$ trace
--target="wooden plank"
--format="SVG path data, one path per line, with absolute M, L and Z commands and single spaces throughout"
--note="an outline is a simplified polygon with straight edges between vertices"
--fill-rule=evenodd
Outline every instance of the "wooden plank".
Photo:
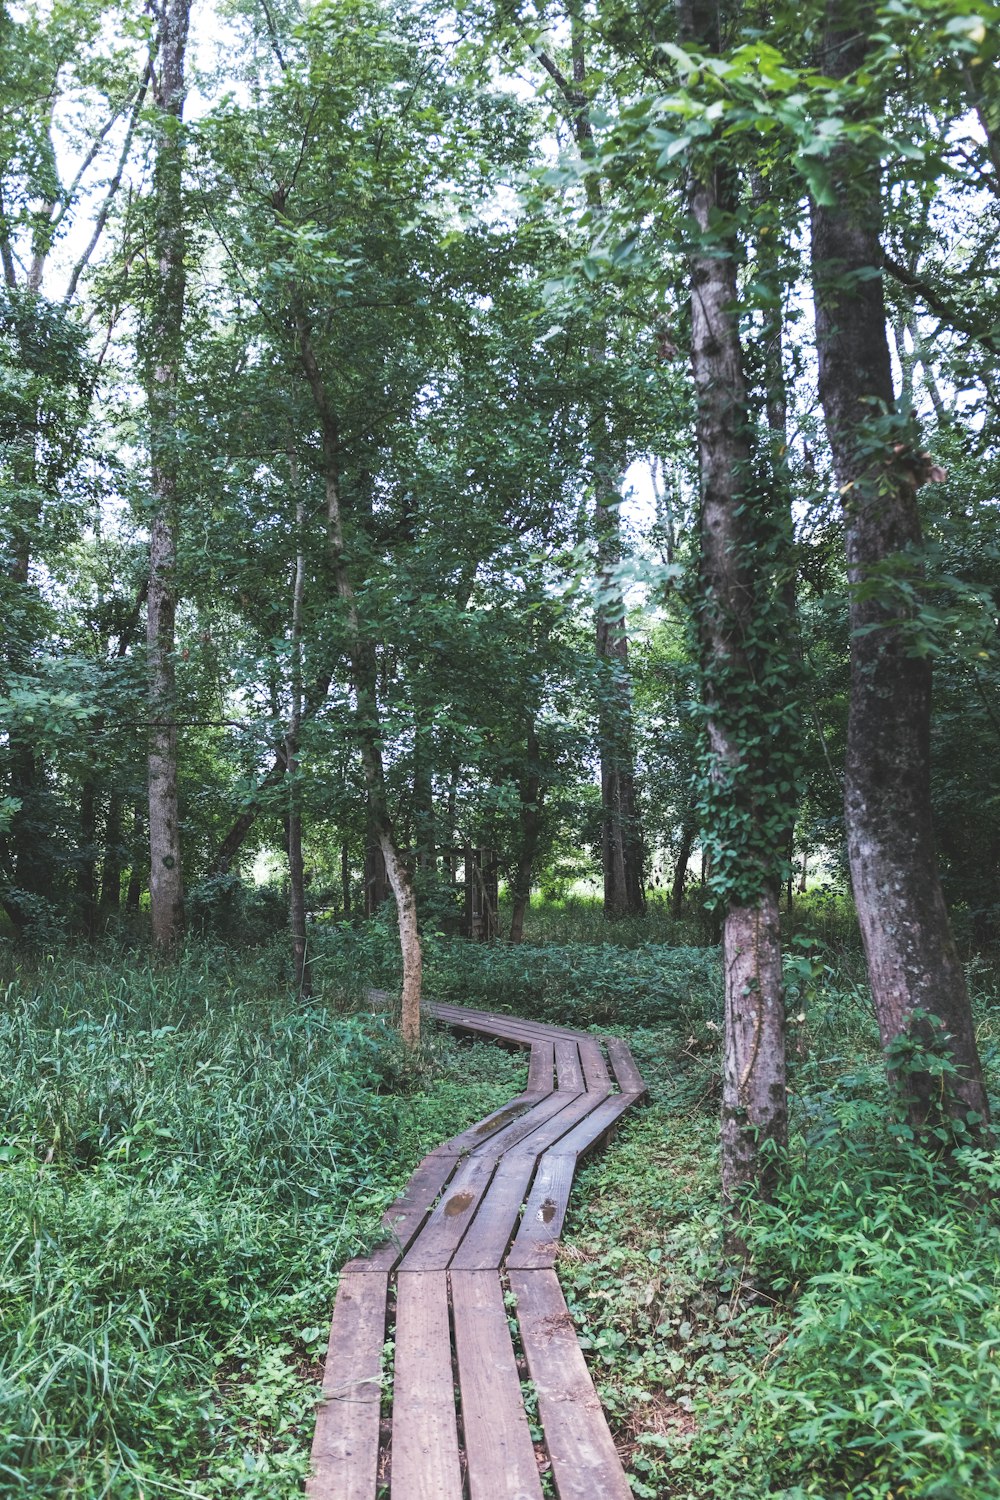
M 542 1500 L 542 1493 L 533 1446 L 523 1405 L 517 1367 L 511 1340 L 501 1286 L 495 1271 L 453 1271 L 450 1277 L 469 1493 L 469 1500 Z
M 400 1271 L 397 1282 L 390 1495 L 395 1500 L 461 1500 L 462 1490 L 454 1393 L 446 1272 L 414 1273 Z
M 495 1029 L 497 1035 L 504 1035 L 510 1032 L 535 1039 L 555 1039 L 561 1036 L 577 1037 L 590 1034 L 570 1028 L 557 1026 L 507 1014 L 488 1012 L 444 1002 L 428 1002 L 424 1010 L 434 1018 L 446 1024 L 458 1027 L 473 1027 L 477 1030 Z
M 534 1172 L 536 1158 L 533 1152 L 522 1153 L 514 1151 L 507 1154 L 502 1158 L 473 1222 L 451 1261 L 451 1270 L 480 1271 L 499 1267 L 517 1226 L 521 1208 Z
M 486 1141 L 474 1151 L 473 1155 L 492 1155 L 496 1157 L 525 1141 L 531 1146 L 538 1131 L 550 1121 L 561 1119 L 563 1113 L 578 1101 L 587 1100 L 588 1096 L 582 1093 L 576 1095 L 557 1091 L 546 1096 L 527 1113 L 521 1116 L 500 1132 Z M 579 1116 L 579 1108 L 576 1114 L 562 1122 L 559 1134 L 569 1129 Z M 545 1146 L 539 1145 L 533 1149 L 536 1157 Z
M 632 1093 L 643 1097 L 647 1092 L 647 1086 L 635 1063 L 627 1043 L 620 1038 L 605 1038 L 605 1045 L 618 1083 L 623 1093 Z
M 551 1266 L 556 1255 L 578 1159 L 606 1137 L 618 1120 L 634 1102 L 634 1096 L 608 1095 L 542 1157 L 525 1209 L 519 1229 L 506 1260 L 506 1266 L 527 1269 L 545 1268 Z
M 392 1270 L 418 1233 L 428 1213 L 458 1166 L 460 1159 L 458 1153 L 443 1146 L 426 1156 L 411 1177 L 404 1192 L 383 1215 L 383 1225 L 391 1236 L 368 1256 L 349 1262 L 344 1271 L 380 1272 Z
M 523 1137 L 518 1146 L 518 1151 L 532 1152 L 538 1157 L 552 1147 L 600 1104 L 605 1096 L 594 1093 L 582 1093 L 575 1096 L 557 1093 L 553 1098 L 566 1100 L 564 1107 Z M 541 1107 L 529 1117 L 532 1122 L 538 1120 L 541 1114 Z
M 577 1041 L 568 1037 L 562 1037 L 555 1041 L 555 1060 L 559 1091 L 580 1092 L 583 1088 L 583 1075 Z
M 447 1004 L 433 1004 L 427 1008 L 433 1019 L 457 1029 L 487 1033 L 493 1036 L 515 1041 L 523 1045 L 552 1034 L 557 1029 L 544 1027 L 542 1023 L 533 1022 L 519 1017 L 475 1010 L 471 1008 Z
M 593 1037 L 586 1037 L 579 1041 L 578 1046 L 583 1069 L 585 1085 L 588 1089 L 597 1088 L 608 1088 L 611 1080 L 599 1041 Z
M 572 1186 L 576 1159 L 574 1153 L 564 1153 L 558 1148 L 546 1153 L 539 1165 L 518 1231 L 505 1262 L 508 1269 L 549 1268 L 554 1260 Z
M 470 1152 L 548 1097 L 548 1093 L 525 1093 L 514 1098 L 466 1130 L 452 1138 L 440 1149 L 449 1151 L 456 1155 Z
M 480 1157 L 467 1157 L 461 1164 L 422 1230 L 401 1263 L 400 1272 L 445 1270 L 473 1220 L 495 1170 L 496 1158 L 488 1155 Z
M 510 1272 L 510 1285 L 517 1299 L 517 1316 L 529 1371 L 536 1389 L 545 1443 L 552 1465 L 553 1480 L 559 1500 L 632 1500 L 632 1494 L 576 1337 L 555 1273 L 543 1270 L 515 1270 Z
M 388 1274 L 352 1274 L 345 1272 L 341 1277 L 334 1309 L 311 1457 L 311 1473 L 305 1488 L 309 1500 L 374 1500 L 377 1486 L 381 1390 L 381 1357 L 385 1339 Z
M 562 1153 L 572 1154 L 578 1159 L 604 1140 L 623 1114 L 635 1104 L 636 1099 L 634 1095 L 619 1094 L 608 1096 L 575 1127 L 559 1140 L 557 1149 Z
M 546 1092 L 554 1089 L 554 1047 L 552 1041 L 540 1040 L 532 1043 L 530 1064 L 526 1091 Z

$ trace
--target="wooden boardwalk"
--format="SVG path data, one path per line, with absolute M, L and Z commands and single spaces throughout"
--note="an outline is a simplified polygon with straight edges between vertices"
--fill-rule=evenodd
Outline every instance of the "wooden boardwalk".
M 490 1116 L 432 1151 L 418 1166 L 405 1191 L 383 1218 L 388 1237 L 369 1257 L 349 1262 L 342 1273 L 335 1305 L 307 1489 L 308 1500 L 373 1500 L 387 1492 L 393 1500 L 543 1500 L 540 1472 L 548 1461 L 558 1500 L 631 1500 L 631 1493 L 552 1268 L 577 1161 L 606 1138 L 626 1110 L 645 1096 L 645 1086 L 625 1042 L 452 1005 L 432 1004 L 426 1012 L 451 1028 L 531 1049 L 526 1091 Z M 520 1379 L 526 1371 L 534 1388 L 543 1442 L 536 1448 L 529 1427 Z

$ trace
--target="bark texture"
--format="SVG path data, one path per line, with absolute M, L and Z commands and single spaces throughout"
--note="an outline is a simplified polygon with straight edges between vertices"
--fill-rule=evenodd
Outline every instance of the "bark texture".
M 148 337 L 147 399 L 149 416 L 153 512 L 147 604 L 147 653 L 151 731 L 148 756 L 151 924 L 154 945 L 163 951 L 175 946 L 184 929 L 184 901 L 178 795 L 175 661 L 176 548 L 178 497 L 177 449 L 175 434 L 185 292 L 185 234 L 182 189 L 183 147 L 178 133 L 184 106 L 184 70 L 190 0 L 165 0 L 160 17 L 160 41 L 154 93 L 158 114 L 153 190 L 155 202 L 154 251 L 160 277 Z
M 750 460 L 746 387 L 736 309 L 735 237 L 723 227 L 731 201 L 730 185 L 718 168 L 704 162 L 690 185 L 689 207 L 696 229 L 689 261 L 691 284 L 692 353 L 701 489 L 699 625 L 712 777 L 721 785 L 740 789 L 742 822 L 733 825 L 739 846 L 729 852 L 734 871 L 724 919 L 725 1005 L 722 1123 L 722 1184 L 724 1201 L 733 1202 L 749 1186 L 767 1193 L 773 1172 L 764 1147 L 786 1140 L 785 1035 L 778 912 L 779 850 L 769 860 L 761 823 L 771 811 L 738 772 L 753 752 L 751 741 L 767 743 L 767 727 L 752 721 L 754 664 L 748 644 L 758 614 L 760 581 L 754 558 L 754 506 L 749 504 Z M 681 0 L 677 7 L 681 41 L 707 53 L 719 51 L 719 4 Z
M 879 163 L 847 147 L 831 158 L 836 204 L 812 209 L 812 252 L 820 394 L 842 497 L 851 599 L 851 685 L 845 785 L 845 811 L 850 868 L 882 1044 L 900 1062 L 908 1050 L 945 1052 L 955 1067 L 954 1088 L 942 1090 L 941 1078 L 917 1065 L 898 1078 L 912 1122 L 920 1124 L 940 1113 L 989 1115 L 967 991 L 940 884 L 932 826 L 930 786 L 931 665 L 927 658 L 911 655 L 905 620 L 907 609 L 890 585 L 901 569 L 911 580 L 920 570 L 915 555 L 923 542 L 916 493 L 923 474 L 914 431 L 893 420 L 894 396 L 881 272 Z M 875 16 L 867 2 L 849 9 L 828 3 L 823 68 L 828 75 L 843 79 L 861 66 Z

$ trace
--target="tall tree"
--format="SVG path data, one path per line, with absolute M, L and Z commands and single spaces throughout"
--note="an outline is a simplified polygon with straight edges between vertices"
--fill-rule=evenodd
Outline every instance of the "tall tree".
M 931 817 L 930 768 L 931 662 L 915 645 L 912 627 L 919 610 L 922 537 L 917 488 L 934 472 L 919 444 L 912 415 L 896 409 L 882 279 L 880 148 L 855 131 L 830 156 L 831 193 L 812 207 L 812 254 L 820 392 L 843 508 L 850 585 L 851 687 L 845 786 L 845 813 L 851 875 L 883 1045 L 892 1065 L 905 1065 L 899 1078 L 913 1122 L 922 1124 L 940 1112 L 987 1120 L 988 1110 L 965 979 L 952 935 L 938 872 Z M 863 122 L 873 103 L 854 83 L 866 63 L 869 36 L 877 29 L 877 10 L 871 0 L 827 0 L 822 72 L 845 83 L 847 124 Z M 953 1071 L 945 1086 L 931 1057 L 946 1058 Z
M 606 394 L 609 335 L 606 318 L 597 309 L 592 313 L 588 342 L 588 359 L 596 396 L 591 422 L 592 470 L 595 531 L 603 597 L 596 618 L 596 652 L 603 669 L 599 683 L 598 726 L 602 807 L 601 844 L 605 916 L 640 915 L 645 908 L 643 838 L 638 804 L 628 639 L 623 594 L 615 572 L 624 554 L 620 512 L 624 474 L 623 444 L 616 439 Z M 604 205 L 589 98 L 585 20 L 578 0 L 569 5 L 571 76 L 567 76 L 550 53 L 538 47 L 535 54 L 560 91 L 583 167 L 583 181 L 592 234 L 599 236 Z
M 178 798 L 175 647 L 176 571 L 179 489 L 179 446 L 177 438 L 177 391 L 181 368 L 186 275 L 185 262 L 186 241 L 183 190 L 184 149 L 181 129 L 185 96 L 185 61 L 191 0 L 162 0 L 157 66 L 154 80 L 155 120 L 155 160 L 153 178 L 153 248 L 158 277 L 146 340 L 146 380 L 153 511 L 150 530 L 150 555 L 147 600 L 147 648 L 150 731 L 148 762 L 151 920 L 153 942 L 158 949 L 170 949 L 181 936 L 184 920 L 184 895 Z
M 750 424 L 738 315 L 735 175 L 715 140 L 695 158 L 690 183 L 691 360 L 697 399 L 696 423 L 701 479 L 700 561 L 697 609 L 708 738 L 706 833 L 717 893 L 724 904 L 723 942 L 725 993 L 722 1123 L 723 1196 L 732 1202 L 750 1185 L 767 1192 L 777 1165 L 767 1149 L 786 1138 L 785 1027 L 779 923 L 781 788 L 788 778 L 777 748 L 792 706 L 780 696 L 789 679 L 782 662 L 781 602 L 773 588 L 773 501 L 756 490 L 751 455 Z M 718 56 L 721 48 L 719 0 L 677 0 L 679 41 L 702 55 Z

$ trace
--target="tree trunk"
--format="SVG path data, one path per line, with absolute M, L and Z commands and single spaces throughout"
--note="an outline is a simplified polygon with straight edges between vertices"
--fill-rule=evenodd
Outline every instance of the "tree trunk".
M 687 872 L 696 832 L 696 823 L 693 816 L 686 816 L 682 824 L 680 839 L 672 880 L 670 904 L 671 916 L 679 919 L 682 914 Z
M 881 1039 L 912 1123 L 920 1125 L 940 1114 L 989 1116 L 967 991 L 940 885 L 932 828 L 930 792 L 931 664 L 912 652 L 905 619 L 913 613 L 891 582 L 901 576 L 918 583 L 921 534 L 916 491 L 926 469 L 911 422 L 896 418 L 880 265 L 880 167 L 875 153 L 845 145 L 829 158 L 837 203 L 812 209 L 812 253 L 820 393 L 843 504 L 850 595 L 851 679 L 844 806 L 850 868 Z M 846 22 L 838 5 L 828 0 L 823 71 L 840 79 L 864 65 L 867 36 L 875 23 L 874 7 L 866 4 Z M 924 1050 L 946 1055 L 956 1072 L 948 1090 L 935 1070 L 919 1066 Z
M 302 542 L 304 522 L 304 504 L 298 499 L 296 507 L 297 550 L 293 586 L 291 630 L 291 713 L 285 748 L 289 795 L 287 826 L 287 846 L 289 869 L 289 912 L 295 986 L 299 995 L 304 997 L 312 993 L 307 960 L 307 945 L 305 879 L 302 837 L 302 805 L 298 755 L 303 703 L 302 668 L 302 616 L 305 570 Z M 292 491 L 298 490 L 297 466 L 294 451 L 289 451 Z
M 351 917 L 351 876 L 349 847 L 346 841 L 341 845 L 341 879 L 343 914 L 345 921 Z
M 415 732 L 413 774 L 414 842 L 418 868 L 434 872 L 437 868 L 435 814 L 433 792 L 432 763 L 432 744 L 430 735 L 425 729 L 417 728 Z
M 594 460 L 595 524 L 599 571 L 604 593 L 612 595 L 598 611 L 596 626 L 596 655 L 608 667 L 598 706 L 598 744 L 601 766 L 602 824 L 602 860 L 605 916 L 641 915 L 645 911 L 643 842 L 637 799 L 632 723 L 632 707 L 624 604 L 619 587 L 613 583 L 613 570 L 623 558 L 619 514 L 621 499 L 621 466 L 614 461 L 614 444 L 606 411 L 597 415 Z M 582 160 L 590 167 L 583 185 L 593 221 L 599 220 L 604 208 L 600 183 L 595 170 L 595 141 L 585 84 L 587 75 L 585 23 L 575 0 L 567 5 L 571 33 L 572 79 L 566 77 L 546 51 L 536 51 L 536 56 L 559 87 L 569 112 L 569 120 Z M 597 379 L 607 359 L 607 327 L 602 321 L 594 330 L 589 349 L 590 365 Z
M 710 791 L 705 822 L 721 847 L 713 872 L 724 881 L 725 916 L 723 937 L 725 1006 L 722 1124 L 722 1185 L 724 1202 L 733 1203 L 751 1186 L 766 1195 L 773 1183 L 775 1164 L 767 1149 L 786 1140 L 785 1039 L 778 906 L 780 856 L 771 833 L 776 808 L 767 756 L 772 733 L 769 704 L 761 686 L 760 640 L 767 573 L 757 556 L 760 500 L 753 495 L 746 388 L 736 310 L 735 234 L 724 227 L 731 204 L 731 186 L 715 157 L 696 166 L 689 193 L 690 209 L 702 240 L 690 253 L 692 345 L 702 502 L 699 623 L 704 689 L 708 718 Z M 700 51 L 719 52 L 719 0 L 677 0 L 680 40 Z
M 521 838 L 516 872 L 511 891 L 513 902 L 509 936 L 510 943 L 518 944 L 522 942 L 525 917 L 530 901 L 531 884 L 540 837 L 544 794 L 541 778 L 540 747 L 534 723 L 529 726 L 526 749 L 528 765 L 527 774 L 521 779 L 519 817 Z
M 355 695 L 356 727 L 368 797 L 369 814 L 396 903 L 402 964 L 401 1031 L 404 1046 L 411 1051 L 419 1046 L 421 1026 L 422 954 L 413 881 L 396 841 L 388 806 L 381 746 L 383 735 L 378 706 L 376 656 L 361 619 L 346 546 L 339 478 L 339 439 L 336 419 L 316 357 L 308 320 L 300 313 L 296 322 L 302 366 L 311 391 L 321 431 L 329 558 L 344 620 Z
M 105 819 L 104 846 L 98 914 L 98 925 L 101 930 L 106 928 L 112 916 L 118 912 L 121 904 L 121 881 L 123 865 L 122 828 L 123 799 L 121 794 L 113 791 L 110 795 Z
M 185 236 L 182 186 L 183 148 L 179 133 L 184 101 L 184 67 L 190 0 L 163 0 L 155 98 L 158 113 L 154 173 L 154 253 L 160 275 L 149 332 L 147 391 L 154 514 L 151 526 L 149 583 L 147 602 L 147 653 L 151 728 L 148 759 L 151 923 L 154 945 L 163 952 L 175 946 L 183 932 L 184 904 L 177 779 L 176 685 L 175 681 L 176 541 L 178 521 L 178 461 L 176 392 L 182 354 L 181 340 L 185 293 Z
M 142 806 L 137 804 L 134 810 L 131 859 L 126 896 L 126 912 L 131 916 L 138 915 L 143 887 L 142 872 L 142 851 L 146 842 Z
M 97 886 L 96 875 L 97 853 L 97 792 L 95 782 L 88 778 L 82 785 L 80 799 L 80 842 L 77 854 L 77 894 L 80 926 L 87 938 L 94 938 L 97 930 Z

